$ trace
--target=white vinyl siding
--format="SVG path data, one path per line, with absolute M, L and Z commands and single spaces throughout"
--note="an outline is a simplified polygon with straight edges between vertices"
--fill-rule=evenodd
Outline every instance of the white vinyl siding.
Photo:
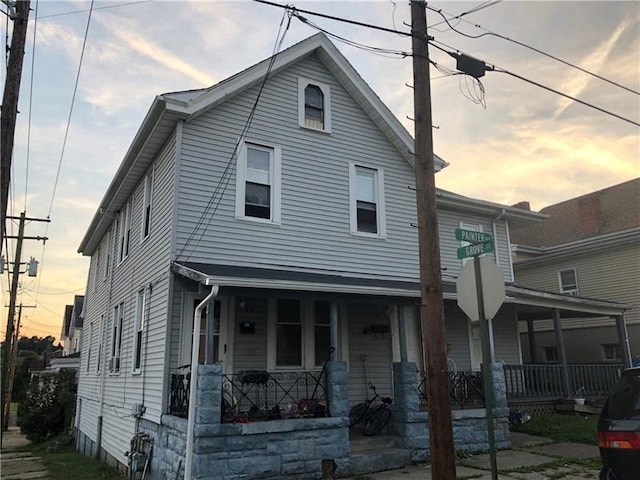
M 281 220 L 281 190 L 280 186 L 281 168 L 281 154 L 280 147 L 272 145 L 265 145 L 252 142 L 243 142 L 239 150 L 236 189 L 236 217 L 240 219 L 279 224 Z
M 327 84 L 312 80 L 302 77 L 298 77 L 298 122 L 300 127 L 327 133 L 331 133 L 331 87 Z

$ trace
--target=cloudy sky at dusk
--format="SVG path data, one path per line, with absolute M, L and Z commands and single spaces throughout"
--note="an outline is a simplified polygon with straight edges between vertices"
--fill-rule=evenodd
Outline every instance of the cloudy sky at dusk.
M 16 135 L 10 214 L 41 218 L 50 216 L 51 224 L 28 223 L 25 234 L 49 236 L 47 245 L 26 240 L 22 260 L 33 256 L 42 263 L 37 279 L 22 276 L 20 302 L 38 307 L 24 311 L 24 334 L 59 336 L 64 306 L 84 292 L 89 261 L 76 252 L 80 241 L 155 94 L 210 86 L 271 55 L 283 10 L 248 1 L 95 1 L 64 153 L 63 144 L 91 1 L 32 1 Z M 482 79 L 485 106 L 472 101 L 480 90 L 461 76 L 446 76 L 431 67 L 435 151 L 451 165 L 437 175 L 437 186 L 469 196 L 507 204 L 528 200 L 535 209 L 640 176 L 640 129 L 635 125 L 590 108 L 503 73 L 489 72 Z M 500 68 L 573 96 L 637 123 L 640 117 L 640 4 L 636 1 L 447 2 L 428 3 L 448 18 L 470 11 L 448 26 L 438 14 L 428 10 L 429 32 L 444 49 L 461 51 Z M 411 58 L 375 54 L 334 40 L 335 44 L 411 133 L 413 111 Z M 409 2 L 396 0 L 303 2 L 288 0 L 297 7 L 408 32 Z M 407 37 L 306 15 L 325 30 L 366 45 L 408 52 L 412 48 Z M 491 31 L 547 53 L 619 84 L 611 84 L 502 38 L 490 35 L 468 38 Z M 282 48 L 316 33 L 315 29 L 293 18 Z M 455 59 L 431 47 L 432 60 L 446 69 L 455 69 Z M 2 277 L 3 302 L 8 305 L 8 278 Z

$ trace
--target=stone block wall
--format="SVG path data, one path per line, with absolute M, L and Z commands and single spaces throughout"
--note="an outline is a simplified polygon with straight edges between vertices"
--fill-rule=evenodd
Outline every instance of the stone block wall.
M 153 440 L 153 449 L 148 472 L 145 478 L 151 480 L 174 480 L 179 470 L 181 472 L 177 478 L 183 479 L 184 466 L 186 447 L 186 440 L 187 420 L 169 415 L 163 415 L 161 421 L 160 425 L 144 419 L 139 419 L 138 431 L 148 433 Z
M 398 436 L 402 446 L 412 451 L 412 461 L 417 462 L 429 461 L 429 425 L 428 413 L 419 411 L 417 385 L 418 385 L 416 364 L 412 362 L 401 362 L 393 364 L 394 384 L 394 398 L 392 422 L 392 432 Z M 452 417 L 455 450 L 471 453 L 488 451 L 489 446 L 485 408 L 480 409 L 452 410 Z M 492 364 L 494 383 L 494 406 L 493 410 L 496 445 L 497 449 L 505 449 L 510 447 L 510 443 L 508 419 L 509 411 L 507 405 L 505 376 L 502 364 L 496 363 Z

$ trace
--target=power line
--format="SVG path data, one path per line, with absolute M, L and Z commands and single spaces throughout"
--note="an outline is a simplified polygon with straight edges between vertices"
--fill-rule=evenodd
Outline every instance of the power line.
M 453 31 L 468 38 L 477 39 L 489 35 L 505 40 L 523 47 L 573 68 L 599 79 L 612 85 L 616 86 L 636 95 L 640 95 L 640 92 L 639 92 L 612 80 L 578 66 L 532 46 L 491 31 L 477 24 L 472 23 L 460 18 L 460 20 L 486 31 L 479 35 L 471 35 L 458 30 L 449 23 L 451 19 L 447 19 L 441 10 L 427 6 L 428 9 L 439 14 L 444 20 L 450 28 Z M 452 17 L 456 18 L 460 17 Z
M 233 162 L 237 155 L 240 144 L 246 136 L 251 126 L 258 104 L 267 81 L 270 75 L 278 53 L 283 43 L 291 21 L 292 12 L 288 9 L 283 14 L 280 24 L 271 58 L 251 110 L 246 120 L 241 134 L 238 139 L 217 185 L 194 228 L 177 255 L 177 258 L 182 254 L 198 234 L 196 245 L 200 242 L 206 231 L 208 224 L 205 226 L 205 221 L 212 207 L 214 207 L 208 220 L 209 224 L 210 223 L 215 215 L 224 194 L 230 182 Z M 283 33 L 282 28 L 284 21 L 288 15 L 288 21 Z M 192 252 L 187 256 L 187 261 L 191 256 Z M 200 227 L 203 227 L 199 233 Z
M 76 94 L 83 62 L 86 45 L 91 19 L 94 0 L 92 0 L 87 21 L 83 42 L 81 50 L 81 54 L 77 71 L 68 118 L 64 136 L 62 148 L 58 165 L 49 211 L 47 216 L 50 217 L 53 206 L 54 200 L 56 194 L 57 186 L 61 169 L 69 131 L 70 127 L 71 119 L 75 103 Z
M 41 19 L 45 19 L 82 13 L 99 10 L 117 8 L 127 6 L 152 2 L 155 0 L 143 0 L 139 1 L 131 2 L 120 4 L 114 5 L 110 5 L 99 7 L 95 7 L 88 9 L 70 11 L 61 13 L 44 16 L 40 17 Z
M 524 81 L 571 100 L 589 107 L 606 114 L 640 127 L 640 123 L 610 111 L 574 97 L 517 74 L 495 65 L 486 64 L 485 69 L 487 71 L 495 71 L 500 73 L 504 73 Z M 429 44 L 455 58 L 457 58 L 459 54 L 463 53 L 456 49 L 439 41 L 429 41 Z M 443 45 L 448 48 L 456 51 L 447 50 L 437 44 Z
M 24 210 L 26 213 L 27 209 L 28 189 L 29 173 L 31 130 L 32 110 L 33 90 L 36 44 L 36 35 L 38 19 L 38 10 L 39 0 L 36 0 L 35 9 L 34 21 L 32 53 L 31 65 L 29 99 L 28 116 L 27 135 L 26 158 L 25 181 L 25 187 Z

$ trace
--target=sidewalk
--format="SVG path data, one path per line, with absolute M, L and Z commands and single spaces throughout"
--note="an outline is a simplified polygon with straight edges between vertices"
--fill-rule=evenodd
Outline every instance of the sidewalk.
M 499 451 L 497 455 L 498 476 L 499 480 L 546 480 L 560 478 L 567 480 L 593 480 L 598 478 L 598 470 L 589 468 L 569 462 L 563 463 L 558 463 L 559 458 L 574 459 L 599 458 L 599 447 L 569 442 L 556 443 L 546 438 L 511 432 L 512 449 Z M 456 471 L 457 479 L 492 480 L 489 454 L 484 454 L 458 459 Z M 432 480 L 431 469 L 428 464 L 410 466 L 410 467 L 367 475 L 363 477 L 378 480 Z M 514 472 L 515 469 L 529 470 L 526 472 Z M 551 464 L 548 468 L 540 467 L 546 464 Z
M 44 479 L 48 478 L 48 473 L 45 468 L 40 457 L 34 456 L 23 448 L 30 444 L 29 440 L 21 433 L 19 427 L 15 426 L 15 419 L 10 418 L 10 426 L 8 430 L 3 432 L 2 441 L 2 448 L 0 456 L 0 480 L 29 480 Z

